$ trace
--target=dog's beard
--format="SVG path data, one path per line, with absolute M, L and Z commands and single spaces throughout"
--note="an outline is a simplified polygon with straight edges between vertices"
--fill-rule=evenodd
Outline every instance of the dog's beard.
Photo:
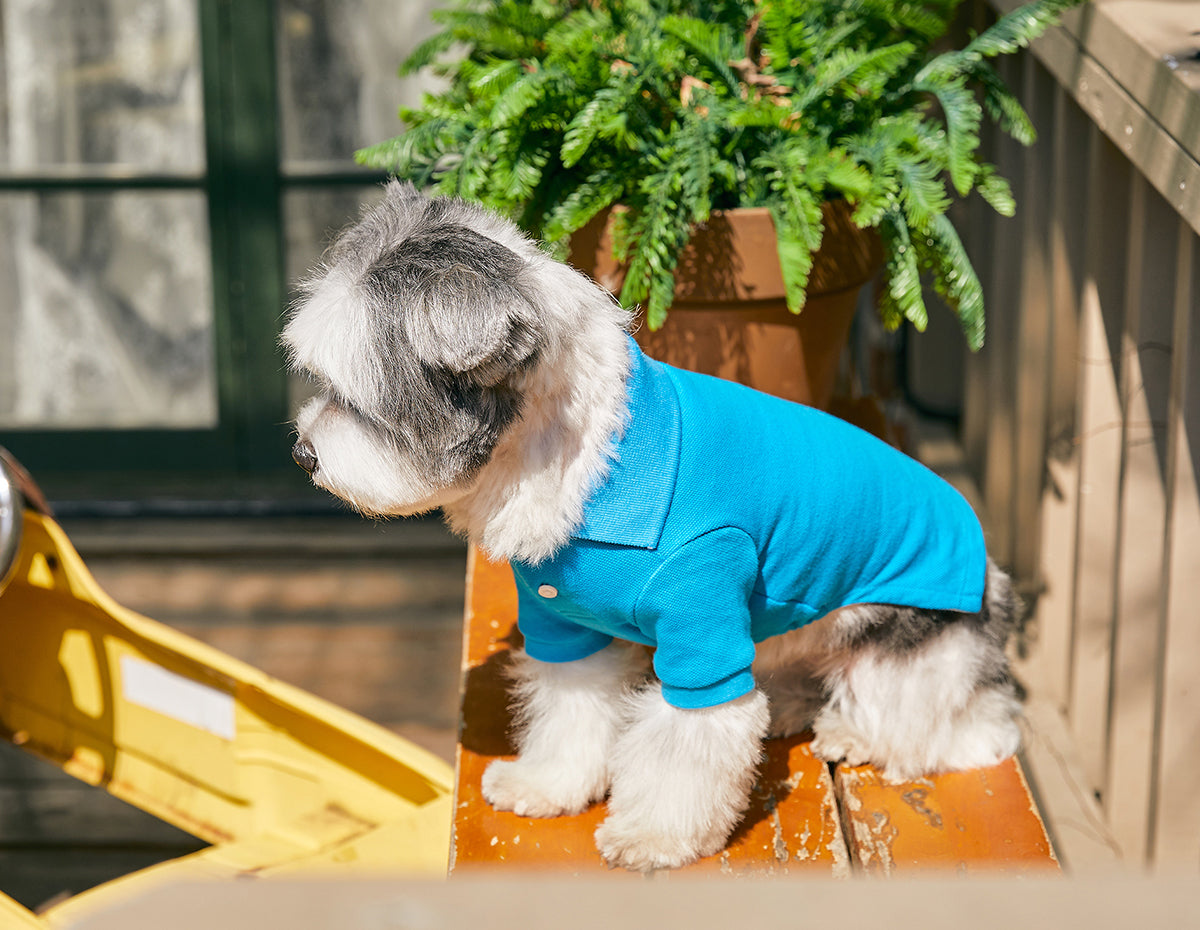
M 342 499 L 366 516 L 410 516 L 427 512 L 454 502 L 470 490 L 470 475 L 460 474 L 451 479 L 435 478 L 386 431 L 365 426 L 360 417 L 325 395 L 308 402 L 297 417 L 297 432 L 311 444 L 316 454 L 317 464 L 311 475 L 314 484 Z

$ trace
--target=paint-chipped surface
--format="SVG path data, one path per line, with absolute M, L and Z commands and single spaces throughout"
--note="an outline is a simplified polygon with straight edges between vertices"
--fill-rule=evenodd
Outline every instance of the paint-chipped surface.
M 888 783 L 872 766 L 837 766 L 835 780 L 846 824 L 850 855 L 855 868 L 865 874 L 888 875 L 898 872 L 939 869 L 955 872 L 1035 872 L 1057 869 L 1057 862 L 1018 763 L 1014 757 L 990 768 L 940 775 L 914 782 Z
M 807 735 L 767 741 L 759 779 L 752 792 L 751 805 L 741 825 L 735 830 L 727 849 L 715 864 L 709 859 L 690 868 L 698 870 L 717 868 L 727 874 L 752 875 L 812 875 L 845 876 L 847 857 L 832 781 L 827 766 L 812 754 Z

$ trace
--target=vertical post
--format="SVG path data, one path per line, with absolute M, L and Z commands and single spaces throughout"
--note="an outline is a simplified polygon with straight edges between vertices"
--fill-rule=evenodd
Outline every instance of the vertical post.
M 1156 683 L 1162 672 L 1157 663 L 1164 610 L 1162 582 L 1165 560 L 1166 509 L 1165 480 L 1167 461 L 1166 434 L 1172 365 L 1178 216 L 1142 175 L 1135 172 L 1127 249 L 1129 265 L 1125 296 L 1121 375 L 1122 439 L 1115 610 L 1112 654 L 1110 732 L 1107 765 L 1111 799 L 1110 820 L 1116 838 L 1131 861 L 1145 861 L 1154 750 L 1153 739 Z
M 1196 665 L 1200 650 L 1200 627 L 1195 618 L 1195 585 L 1200 573 L 1200 429 L 1200 279 L 1196 274 L 1200 255 L 1200 238 L 1180 217 L 1178 231 L 1174 308 L 1173 353 L 1168 423 L 1167 516 L 1165 534 L 1164 611 L 1156 665 L 1160 673 L 1156 684 L 1152 767 L 1153 779 L 1147 845 L 1153 863 L 1194 863 L 1200 855 L 1200 796 L 1195 787 L 1196 734 L 1200 731 L 1200 691 L 1196 686 Z
M 1076 623 L 1070 685 L 1070 724 L 1092 789 L 1105 788 L 1111 645 L 1115 608 L 1118 491 L 1121 451 L 1121 411 L 1118 393 L 1121 364 L 1119 338 L 1125 291 L 1127 233 L 1130 223 L 1130 165 L 1093 124 L 1089 129 L 1088 202 L 1096 206 L 1087 217 L 1086 267 L 1083 286 L 1080 349 L 1080 506 L 1076 534 L 1078 545 L 1075 585 Z

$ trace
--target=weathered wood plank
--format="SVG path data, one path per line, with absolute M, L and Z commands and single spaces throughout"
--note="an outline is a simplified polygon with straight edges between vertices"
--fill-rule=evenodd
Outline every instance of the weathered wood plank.
M 1012 554 L 1006 565 L 1020 586 L 1036 583 L 1039 572 L 1040 542 L 1038 519 L 1042 495 L 1050 389 L 1050 349 L 1052 344 L 1050 219 L 1052 202 L 1051 150 L 1035 148 L 1024 151 L 1023 183 L 1019 192 L 1021 232 L 1020 274 L 1015 306 L 1014 397 L 1012 501 L 1007 513 L 1011 526 Z M 1053 81 L 1032 55 L 1022 56 L 1025 106 L 1033 124 L 1044 133 L 1053 116 Z
M 979 873 L 1046 873 L 1058 871 L 1058 862 L 1018 761 L 1013 757 L 996 766 L 959 773 L 947 773 L 914 782 L 894 784 L 885 782 L 873 767 L 838 765 L 835 774 L 852 862 L 856 869 L 871 876 L 934 870 Z
M 1033 45 L 1033 51 L 1072 94 L 1097 127 L 1106 134 L 1195 231 L 1200 232 L 1200 137 L 1195 130 L 1200 103 L 1194 69 L 1179 66 L 1190 52 L 1185 39 L 1195 27 L 1195 9 L 1191 4 L 1162 2 L 1092 3 L 1066 14 L 1067 29 L 1051 29 Z M 1005 12 L 1018 5 L 1020 0 L 989 0 Z
M 473 551 L 468 564 L 467 608 L 464 632 L 463 703 L 457 762 L 457 786 L 451 870 L 457 874 L 480 868 L 539 868 L 587 874 L 606 873 L 592 836 L 606 814 L 601 803 L 577 816 L 536 820 L 493 810 L 481 796 L 480 783 L 484 769 L 495 758 L 511 757 L 514 751 L 507 738 L 510 727 L 504 673 L 509 650 L 519 644 L 515 588 L 510 569 Z M 767 741 L 767 755 L 747 813 L 725 851 L 679 871 L 685 874 L 772 875 L 799 874 L 846 875 L 847 861 L 833 788 L 826 765 L 813 756 L 804 738 Z
M 1087 185 L 1080 182 L 1080 168 L 1088 162 L 1089 120 L 1062 86 L 1057 85 L 1049 140 L 1044 135 L 1041 145 L 1050 144 L 1052 151 L 1052 191 L 1053 207 L 1050 219 L 1052 334 L 1051 380 L 1049 438 L 1051 452 L 1073 439 L 1077 415 L 1080 298 L 1086 262 L 1085 251 L 1088 224 L 1083 220 L 1087 215 Z
M 1063 869 L 1075 879 L 1091 875 L 1112 875 L 1122 864 L 1121 850 L 1107 823 L 1107 818 L 1083 774 L 1065 717 L 1060 708 L 1033 696 L 1026 701 L 1024 739 L 1020 760 L 1036 786 L 1036 798 Z
M 1033 681 L 1040 695 L 1062 711 L 1068 707 L 1074 623 L 1079 491 L 1079 452 L 1077 444 L 1077 400 L 1079 385 L 1079 321 L 1086 227 L 1079 219 L 1086 215 L 1086 185 L 1078 183 L 1079 164 L 1086 164 L 1087 119 L 1061 87 L 1056 90 L 1051 145 L 1053 156 L 1052 209 L 1050 218 L 1051 290 L 1051 345 L 1047 435 L 1047 456 L 1039 517 L 1041 526 L 1039 579 L 1042 587 L 1036 602 L 1036 641 L 1032 649 L 1037 668 Z
M 1160 628 L 1164 608 L 1162 591 L 1166 510 L 1164 483 L 1166 464 L 1165 427 L 1170 386 L 1175 272 L 1175 213 L 1140 177 L 1135 180 L 1129 239 L 1129 271 L 1123 344 L 1121 400 L 1123 412 L 1122 464 L 1117 573 L 1117 605 L 1114 642 L 1111 729 L 1107 779 L 1112 829 L 1126 854 L 1134 861 L 1143 861 L 1147 851 L 1147 823 L 1151 800 Z
M 1119 339 L 1125 294 L 1125 252 L 1129 215 L 1129 168 L 1122 156 L 1092 127 L 1088 176 L 1089 204 L 1105 206 L 1088 213 L 1087 265 L 1083 293 L 1080 350 L 1080 499 L 1076 588 L 1076 621 L 1069 709 L 1069 717 L 1087 775 L 1094 790 L 1102 790 L 1107 766 L 1108 706 L 1114 609 L 1119 478 L 1121 459 L 1121 410 L 1118 393 Z
M 1034 617 L 1036 625 L 1035 640 L 1030 646 L 1030 655 L 1021 665 L 1042 699 L 1052 702 L 1058 710 L 1065 711 L 1069 700 L 1069 674 L 1073 644 L 1073 619 L 1075 604 L 1074 576 L 1077 552 L 1078 511 L 1080 504 L 1078 455 L 1064 461 L 1046 461 L 1046 487 L 1042 495 L 1040 522 L 1041 570 L 1043 586 L 1037 597 Z
M 1152 822 L 1151 856 L 1157 864 L 1195 863 L 1200 857 L 1200 793 L 1197 789 L 1197 749 L 1200 745 L 1200 690 L 1197 686 L 1197 659 L 1200 655 L 1200 624 L 1196 621 L 1195 592 L 1200 573 L 1200 306 L 1200 239 L 1181 223 L 1178 250 L 1174 342 L 1176 350 L 1169 421 L 1170 451 L 1166 606 L 1157 764 L 1156 802 Z
M 994 226 L 994 238 L 985 243 L 992 253 L 985 295 L 986 305 L 994 311 L 988 313 L 986 413 L 987 435 L 982 476 L 984 501 L 990 518 L 988 544 L 990 553 L 1001 565 L 1012 566 L 1015 556 L 1013 521 L 1017 417 L 1015 381 L 1019 294 L 1022 255 L 1016 235 L 1004 232 L 999 224 L 1015 222 L 1003 219 Z M 1000 135 L 996 144 L 996 162 L 1002 174 L 1009 179 L 1014 190 L 1022 191 L 1029 168 L 1022 147 L 1006 135 Z M 1017 61 L 1007 58 L 996 65 L 1005 79 L 1019 94 L 1025 79 Z

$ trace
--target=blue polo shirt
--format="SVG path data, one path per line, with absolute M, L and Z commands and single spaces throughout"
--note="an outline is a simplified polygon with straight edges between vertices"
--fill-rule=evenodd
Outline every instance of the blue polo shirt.
M 750 669 L 757 641 L 805 625 L 837 608 L 859 603 L 884 603 L 973 613 L 981 610 L 987 555 L 979 521 L 962 495 L 923 466 L 874 437 L 830 415 L 722 380 L 676 369 L 648 358 L 630 339 L 629 424 L 615 443 L 609 476 L 587 501 L 583 523 L 554 558 L 537 564 L 513 563 L 519 598 L 519 625 L 529 655 L 546 662 L 576 661 L 604 648 L 614 637 L 655 646 L 654 666 L 667 701 L 682 709 L 712 706 L 740 697 L 754 687 Z

